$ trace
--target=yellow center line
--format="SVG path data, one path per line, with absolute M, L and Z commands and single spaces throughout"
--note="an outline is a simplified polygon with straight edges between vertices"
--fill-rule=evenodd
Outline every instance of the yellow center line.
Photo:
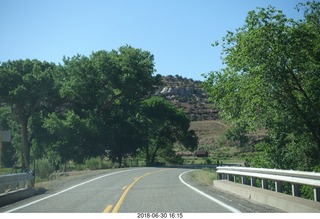
M 149 172 L 141 176 L 136 178 L 125 190 L 118 201 L 114 208 L 113 207 L 112 213 L 118 213 L 119 210 L 126 196 L 129 191 L 133 186 L 136 182 L 137 182 L 142 178 L 151 174 L 167 170 L 171 170 L 169 169 L 161 169 L 163 170 L 158 170 L 153 172 Z
M 109 213 L 109 212 L 113 206 L 114 205 L 109 205 L 104 209 L 103 213 Z

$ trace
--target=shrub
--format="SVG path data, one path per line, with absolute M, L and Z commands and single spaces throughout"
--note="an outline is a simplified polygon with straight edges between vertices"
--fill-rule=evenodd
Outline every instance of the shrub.
M 38 177 L 42 179 L 48 179 L 49 176 L 54 172 L 55 168 L 53 164 L 47 159 L 45 158 L 40 159 L 36 160 L 35 165 L 35 171 L 36 177 Z
M 115 164 L 109 160 L 105 160 L 100 157 L 91 157 L 85 161 L 85 167 L 91 170 L 103 169 L 114 168 L 115 166 Z
M 209 158 L 207 158 L 205 162 L 206 162 L 207 165 L 211 165 L 212 164 L 212 160 Z
M 101 169 L 105 169 L 114 168 L 115 166 L 115 165 L 112 161 L 108 160 L 102 160 L 101 163 Z
M 100 157 L 94 157 L 90 158 L 85 161 L 85 165 L 88 169 L 93 170 L 101 169 L 102 167 L 102 161 Z

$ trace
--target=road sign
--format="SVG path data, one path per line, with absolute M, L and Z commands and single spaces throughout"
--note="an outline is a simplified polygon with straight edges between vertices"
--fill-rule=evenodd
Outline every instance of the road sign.
M 2 142 L 10 142 L 11 140 L 11 132 L 9 131 L 0 131 L 0 167 L 2 167 L 2 146 L 3 148 Z
M 1 138 L 1 141 L 4 142 L 10 142 L 11 140 L 11 132 L 9 131 L 1 131 L 1 136 L 0 134 Z

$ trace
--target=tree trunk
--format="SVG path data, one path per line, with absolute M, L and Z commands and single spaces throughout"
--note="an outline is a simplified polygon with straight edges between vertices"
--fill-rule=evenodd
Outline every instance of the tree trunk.
M 24 116 L 20 116 L 20 120 L 21 136 L 22 157 L 22 170 L 23 172 L 31 170 L 30 169 L 30 146 L 28 140 L 27 126 L 28 120 L 29 119 Z
M 122 156 L 118 156 L 118 160 L 117 158 L 119 164 L 119 168 L 123 167 L 122 166 L 122 161 L 123 157 Z
M 146 166 L 149 166 L 150 164 L 150 156 L 149 149 L 149 145 L 147 145 L 146 148 Z
M 155 162 L 156 155 L 158 150 L 160 147 L 156 147 L 156 148 L 152 155 L 151 160 L 151 164 L 154 164 Z

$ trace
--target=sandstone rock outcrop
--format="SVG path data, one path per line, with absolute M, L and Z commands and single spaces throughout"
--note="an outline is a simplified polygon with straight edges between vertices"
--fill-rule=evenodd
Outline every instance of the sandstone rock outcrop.
M 184 110 L 192 121 L 205 120 L 213 120 L 218 118 L 218 111 L 213 109 L 211 105 L 208 101 L 208 95 L 201 86 L 201 81 L 195 81 L 192 79 L 188 79 L 177 75 L 173 76 L 163 76 L 162 79 L 163 85 L 158 88 L 155 93 L 156 96 L 161 96 L 172 102 L 175 106 L 179 108 L 183 108 Z

